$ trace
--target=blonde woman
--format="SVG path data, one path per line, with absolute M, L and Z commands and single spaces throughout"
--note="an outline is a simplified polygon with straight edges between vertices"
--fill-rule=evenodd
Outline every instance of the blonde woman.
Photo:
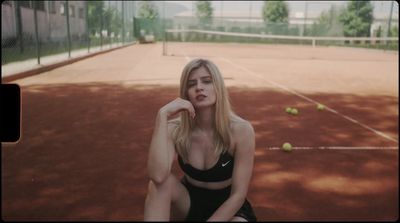
M 246 198 L 253 168 L 255 144 L 255 134 L 251 124 L 238 116 L 231 110 L 227 91 L 220 71 L 213 62 L 203 59 L 194 59 L 184 67 L 180 82 L 180 97 L 163 106 L 158 113 L 148 155 L 148 172 L 150 180 L 145 205 L 144 220 L 149 221 L 183 220 L 188 221 L 257 221 L 250 204 Z M 171 172 L 171 167 L 176 153 L 178 157 L 178 162 L 184 173 L 184 177 L 180 181 Z M 181 117 L 171 120 L 167 119 L 179 113 Z

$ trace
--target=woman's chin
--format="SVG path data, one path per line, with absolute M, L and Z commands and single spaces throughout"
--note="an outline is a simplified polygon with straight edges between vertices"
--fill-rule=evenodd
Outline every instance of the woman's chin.
M 214 103 L 205 102 L 201 102 L 199 103 L 194 103 L 193 105 L 195 109 L 204 109 L 212 107 L 216 104 Z

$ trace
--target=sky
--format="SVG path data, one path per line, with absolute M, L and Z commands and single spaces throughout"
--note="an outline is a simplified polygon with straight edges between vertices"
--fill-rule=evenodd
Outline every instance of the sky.
M 212 5 L 215 14 L 221 13 L 220 9 L 222 8 L 224 12 L 225 11 L 237 11 L 248 10 L 252 15 L 257 13 L 259 14 L 264 3 L 264 1 L 212 1 Z M 346 5 L 347 1 L 286 1 L 289 5 L 289 9 L 293 12 L 304 12 L 305 10 L 306 2 L 307 2 L 307 12 L 314 12 L 318 13 L 329 9 L 331 5 L 339 5 L 337 6 Z M 371 1 L 374 7 L 374 14 L 378 13 L 390 15 L 391 1 Z M 167 1 L 176 3 L 186 7 L 190 12 L 192 9 L 192 7 L 195 7 L 194 1 Z M 393 9 L 393 14 L 396 14 L 398 19 L 399 6 L 397 2 L 394 2 Z

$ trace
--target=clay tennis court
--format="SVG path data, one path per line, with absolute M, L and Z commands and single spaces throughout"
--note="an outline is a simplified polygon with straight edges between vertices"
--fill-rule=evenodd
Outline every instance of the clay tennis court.
M 146 169 L 147 153 L 158 109 L 178 96 L 179 78 L 184 65 L 192 58 L 201 57 L 210 59 L 218 65 L 225 78 L 235 112 L 252 123 L 256 133 L 255 165 L 248 195 L 259 221 L 357 220 L 378 221 L 399 219 L 398 180 L 398 104 L 398 52 L 338 47 L 324 47 L 246 44 L 168 43 L 168 55 L 162 56 L 162 43 L 133 45 L 93 57 L 37 75 L 13 81 L 20 85 L 22 93 L 22 135 L 18 144 L 2 144 L 2 219 L 7 220 L 67 220 L 142 221 L 148 181 Z M 285 141 L 295 146 L 292 152 L 287 153 L 279 149 Z M 295 107 L 300 111 L 296 117 L 285 112 L 285 107 Z M 173 172 L 182 177 L 182 173 L 175 162 Z M 326 109 L 318 112 L 316 103 L 324 104 Z

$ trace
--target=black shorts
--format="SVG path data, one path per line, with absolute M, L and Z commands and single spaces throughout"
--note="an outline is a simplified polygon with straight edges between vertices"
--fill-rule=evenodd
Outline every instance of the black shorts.
M 189 183 L 185 177 L 181 178 L 181 183 L 185 186 L 189 193 L 190 199 L 190 207 L 189 212 L 184 221 L 207 221 L 218 208 L 229 198 L 231 190 L 231 186 L 222 189 L 214 190 L 206 189 L 195 186 Z M 256 217 L 253 211 L 251 204 L 246 199 L 242 206 L 234 216 L 242 217 L 248 221 L 257 221 Z

